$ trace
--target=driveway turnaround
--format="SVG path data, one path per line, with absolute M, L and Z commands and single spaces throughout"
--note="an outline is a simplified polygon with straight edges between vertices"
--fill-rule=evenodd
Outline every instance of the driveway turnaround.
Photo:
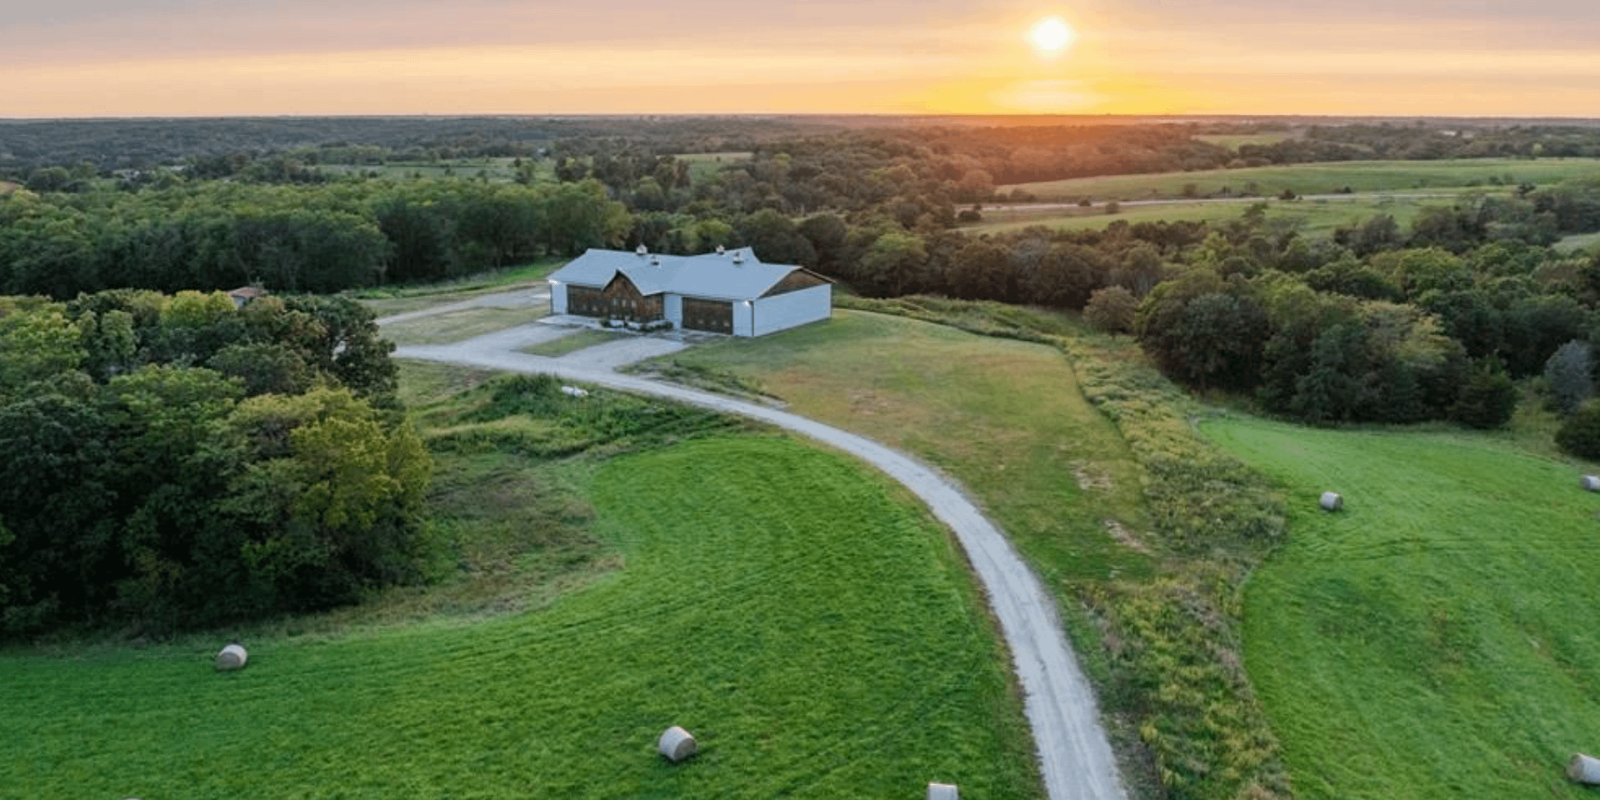
M 1050 800 L 1126 800 L 1113 754 L 1101 724 L 1095 698 L 1067 643 L 1051 597 L 997 528 L 967 499 L 958 485 L 921 462 L 869 439 L 800 416 L 761 405 L 610 371 L 607 359 L 585 366 L 581 350 L 559 359 L 524 354 L 504 349 L 502 342 L 519 338 L 511 331 L 449 345 L 399 347 L 394 356 L 516 372 L 552 374 L 565 380 L 649 395 L 761 420 L 838 448 L 872 464 L 911 490 L 956 534 L 985 589 L 1013 658 Z

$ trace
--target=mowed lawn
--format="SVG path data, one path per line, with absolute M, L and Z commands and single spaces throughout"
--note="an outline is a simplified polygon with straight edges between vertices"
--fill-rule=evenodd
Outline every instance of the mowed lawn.
M 1284 747 L 1298 798 L 1384 799 L 1592 797 L 1567 781 L 1562 770 L 1574 752 L 1600 752 L 1600 638 L 1594 622 L 1600 599 L 1595 543 L 1600 534 L 1600 497 L 1579 490 L 1580 468 L 1529 456 L 1487 438 L 1467 434 L 1355 432 L 1308 429 L 1255 420 L 1229 419 L 1205 423 L 1204 433 L 1238 456 L 1283 482 L 1291 511 L 1289 541 L 1249 582 L 1245 609 L 1245 665 Z M 1334 515 L 1318 510 L 1318 497 L 1326 489 L 1343 493 L 1346 510 Z
M 778 437 L 717 437 L 568 469 L 596 507 L 596 535 L 617 549 L 620 569 L 538 611 L 477 621 L 434 622 L 341 635 L 249 641 L 251 664 L 239 674 L 214 674 L 209 644 L 97 650 L 75 654 L 0 654 L 0 796 L 21 798 L 216 797 L 329 798 L 631 798 L 918 797 L 929 780 L 958 783 L 965 798 L 1032 798 L 1040 795 L 1030 739 L 984 608 L 948 535 L 883 480 L 845 458 Z M 702 741 L 698 759 L 673 767 L 654 753 L 658 734 L 677 723 Z
M 657 360 L 728 371 L 759 383 L 765 392 L 783 399 L 793 411 L 866 436 L 915 455 L 943 469 L 969 490 L 1058 592 L 1075 583 L 1149 574 L 1151 564 L 1138 538 L 1147 527 L 1138 468 L 1120 434 L 1083 397 L 1070 364 L 1057 349 L 1044 345 L 976 335 L 948 327 L 894 316 L 836 309 L 831 320 L 756 339 L 727 339 Z

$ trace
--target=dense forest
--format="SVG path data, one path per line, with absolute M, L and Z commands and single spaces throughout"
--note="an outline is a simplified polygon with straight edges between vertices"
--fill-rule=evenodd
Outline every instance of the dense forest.
M 419 578 L 426 549 L 420 521 L 431 459 L 395 402 L 396 371 L 369 311 L 349 299 L 308 296 L 260 298 L 239 309 L 227 294 L 119 289 L 62 302 L 0 297 L 0 493 L 0 634 L 24 634 L 62 625 L 131 621 L 150 631 L 349 603 L 371 587 Z
M 369 316 L 351 301 L 324 296 L 358 287 L 429 281 L 600 247 L 638 246 L 675 254 L 752 245 L 765 261 L 810 265 L 864 296 L 927 294 L 1074 310 L 1109 333 L 1132 335 L 1171 378 L 1199 392 L 1222 392 L 1274 415 L 1315 423 L 1453 421 L 1484 428 L 1505 424 L 1527 385 L 1568 419 L 1557 442 L 1574 454 L 1600 456 L 1600 407 L 1590 400 L 1600 328 L 1600 254 L 1553 249 L 1560 236 L 1600 231 L 1600 183 L 1507 186 L 1426 209 L 1405 226 L 1383 214 L 1314 238 L 1252 206 L 1227 223 L 1112 222 L 1102 230 L 1067 232 L 1038 227 L 981 236 L 961 232 L 956 219 L 1009 182 L 1339 159 L 1600 156 L 1600 128 L 1540 125 L 1312 125 L 1295 138 L 1225 147 L 1196 137 L 1205 132 L 1259 134 L 1273 123 L 1014 125 L 671 118 L 647 123 L 601 119 L 146 121 L 0 124 L 0 170 L 18 185 L 0 188 L 0 295 L 0 362 L 0 607 L 7 632 L 133 617 L 169 626 L 339 604 L 378 584 L 415 579 L 426 543 L 417 517 L 428 461 L 394 405 L 393 370 Z M 323 167 L 465 157 L 507 158 L 511 179 L 404 177 Z M 220 289 L 263 284 L 275 295 L 237 310 Z M 741 150 L 709 169 L 690 154 Z

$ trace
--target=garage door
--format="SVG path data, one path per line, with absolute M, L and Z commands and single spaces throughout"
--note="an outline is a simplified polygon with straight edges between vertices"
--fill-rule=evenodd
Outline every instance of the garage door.
M 732 333 L 732 303 L 725 301 L 715 301 L 692 298 L 684 298 L 682 305 L 682 326 L 688 329 L 726 333 Z

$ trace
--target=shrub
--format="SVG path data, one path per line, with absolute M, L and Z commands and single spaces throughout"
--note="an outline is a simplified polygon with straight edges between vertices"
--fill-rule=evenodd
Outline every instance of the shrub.
M 1600 403 L 1592 400 L 1583 404 L 1565 420 L 1555 435 L 1555 441 L 1559 448 L 1570 455 L 1590 460 L 1600 460 Z

